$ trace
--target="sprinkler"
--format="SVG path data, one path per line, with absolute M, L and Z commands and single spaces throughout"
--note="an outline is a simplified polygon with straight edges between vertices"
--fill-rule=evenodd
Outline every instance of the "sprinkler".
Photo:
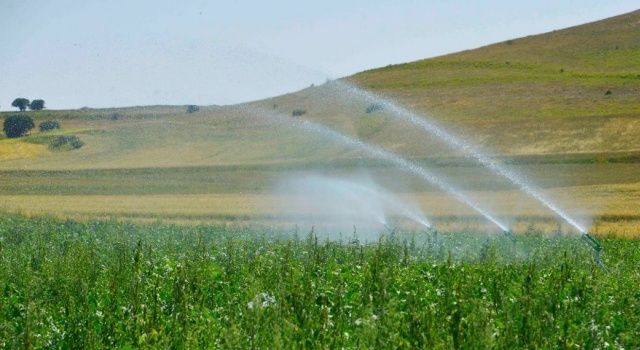
M 598 266 L 603 266 L 602 262 L 601 261 L 601 254 L 603 249 L 602 246 L 599 241 L 588 233 L 582 233 L 582 238 L 593 248 L 594 252 L 594 260 Z
M 440 244 L 438 236 L 438 232 L 435 228 L 431 227 L 430 227 L 423 231 L 427 234 L 431 234 L 430 235 L 428 238 L 428 243 L 433 247 L 439 246 Z
M 514 244 L 518 241 L 517 240 L 515 236 L 512 231 L 508 230 L 504 230 L 506 231 L 503 231 L 503 235 L 512 241 L 513 245 Z
M 398 228 L 387 223 L 383 223 L 383 225 L 389 232 L 389 236 L 391 237 L 395 236 L 395 234 L 397 229 Z

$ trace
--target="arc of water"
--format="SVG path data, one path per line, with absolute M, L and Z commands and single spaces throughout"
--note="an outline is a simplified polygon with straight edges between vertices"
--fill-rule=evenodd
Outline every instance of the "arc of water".
M 396 116 L 417 126 L 440 139 L 454 149 L 459 149 L 471 156 L 477 161 L 495 173 L 509 180 L 521 190 L 537 200 L 546 207 L 562 218 L 581 233 L 586 233 L 586 229 L 565 212 L 526 181 L 523 176 L 508 168 L 486 155 L 480 152 L 470 144 L 453 135 L 437 124 L 422 117 L 416 113 L 389 100 L 373 93 L 340 81 L 334 81 L 330 83 L 339 87 L 342 91 L 346 91 L 367 101 L 377 103 L 382 105 Z
M 371 156 L 395 165 L 435 186 L 448 193 L 461 202 L 469 206 L 498 227 L 503 231 L 508 231 L 508 227 L 495 218 L 485 209 L 480 206 L 454 187 L 445 182 L 435 175 L 429 172 L 425 169 L 410 161 L 405 159 L 398 155 L 378 147 L 350 137 L 323 125 L 304 120 L 299 121 L 275 112 L 248 107 L 244 108 L 244 110 L 256 116 L 266 116 L 273 120 L 291 125 L 294 125 L 309 132 L 323 136 L 339 142 L 345 145 L 367 153 Z
M 368 187 L 355 183 L 349 183 L 343 180 L 336 180 L 342 183 L 347 184 L 354 187 L 360 192 L 376 197 L 383 201 L 403 215 L 417 223 L 421 224 L 427 228 L 431 228 L 431 223 L 419 213 L 400 201 L 386 193 L 382 193 L 374 190 Z
M 376 215 L 375 210 L 372 209 L 371 204 L 364 198 L 354 191 L 347 191 L 348 197 L 358 203 L 365 208 L 366 208 L 375 216 L 377 221 L 382 224 L 386 226 L 386 218 L 384 214 L 380 215 Z M 357 184 L 349 183 L 346 181 L 338 181 L 344 185 L 356 187 L 357 190 L 364 193 L 363 188 L 355 185 Z M 327 183 L 336 190 L 343 190 L 340 188 L 335 184 Z M 372 192 L 368 194 L 373 194 Z

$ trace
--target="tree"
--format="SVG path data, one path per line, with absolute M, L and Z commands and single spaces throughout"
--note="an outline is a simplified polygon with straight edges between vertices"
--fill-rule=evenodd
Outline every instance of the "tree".
M 187 108 L 187 113 L 193 113 L 199 111 L 199 106 L 195 105 L 188 105 Z
M 35 126 L 33 121 L 30 117 L 22 115 L 14 115 L 6 118 L 4 121 L 3 129 L 7 137 L 12 138 L 20 137 L 26 135 Z
M 29 108 L 32 110 L 41 110 L 45 108 L 45 101 L 41 99 L 36 99 L 30 102 Z
M 28 107 L 30 102 L 28 99 L 24 98 L 17 98 L 12 102 L 12 106 L 18 108 L 19 108 L 20 111 L 25 111 L 27 107 Z
M 43 132 L 52 130 L 56 129 L 60 129 L 60 125 L 58 121 L 52 120 L 48 120 L 40 123 L 39 126 L 40 131 Z

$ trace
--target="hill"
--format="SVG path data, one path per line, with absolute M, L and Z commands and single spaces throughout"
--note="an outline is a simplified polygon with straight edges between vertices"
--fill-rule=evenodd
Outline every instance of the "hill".
M 348 78 L 360 86 L 389 95 L 419 111 L 428 112 L 452 124 L 475 130 L 492 141 L 485 142 L 502 153 L 555 153 L 637 151 L 639 146 L 640 128 L 640 10 L 630 13 L 596 22 L 543 34 L 510 40 L 488 46 L 444 56 L 362 72 Z
M 300 176 L 311 170 L 343 175 L 359 168 L 374 174 L 377 180 L 392 189 L 417 198 L 427 213 L 442 217 L 473 215 L 440 193 L 354 151 L 263 118 L 247 116 L 241 109 L 250 105 L 290 116 L 295 109 L 306 111 L 300 118 L 318 121 L 431 166 L 474 195 L 496 207 L 501 216 L 548 216 L 549 214 L 515 192 L 513 187 L 434 139 L 397 120 L 385 110 L 367 113 L 368 102 L 347 97 L 333 82 L 294 93 L 237 106 L 210 106 L 189 114 L 183 106 L 165 106 L 28 112 L 37 122 L 53 118 L 61 122 L 61 131 L 34 134 L 18 139 L 0 139 L 0 192 L 4 209 L 63 215 L 112 215 L 149 218 L 173 218 L 177 220 L 242 219 L 269 216 L 274 200 L 268 190 L 285 173 Z M 575 212 L 611 223 L 621 218 L 631 223 L 627 231 L 635 230 L 640 212 L 634 205 L 639 199 L 640 141 L 640 10 L 592 23 L 443 56 L 361 72 L 341 80 L 395 100 L 436 121 L 516 167 L 552 194 L 581 209 Z M 58 135 L 77 135 L 86 145 L 73 151 L 52 150 L 48 145 Z

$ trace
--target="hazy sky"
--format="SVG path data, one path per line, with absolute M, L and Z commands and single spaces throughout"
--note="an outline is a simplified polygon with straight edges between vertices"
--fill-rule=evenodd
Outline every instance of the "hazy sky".
M 49 108 L 101 107 L 158 104 L 228 104 L 276 95 L 366 69 L 454 52 L 512 38 L 566 27 L 631 11 L 639 7 L 638 0 L 603 1 L 599 0 L 564 1 L 429 1 L 329 0 L 317 1 L 285 0 L 265 1 L 63 0 L 0 0 L 0 109 L 8 110 L 14 97 L 44 98 Z

